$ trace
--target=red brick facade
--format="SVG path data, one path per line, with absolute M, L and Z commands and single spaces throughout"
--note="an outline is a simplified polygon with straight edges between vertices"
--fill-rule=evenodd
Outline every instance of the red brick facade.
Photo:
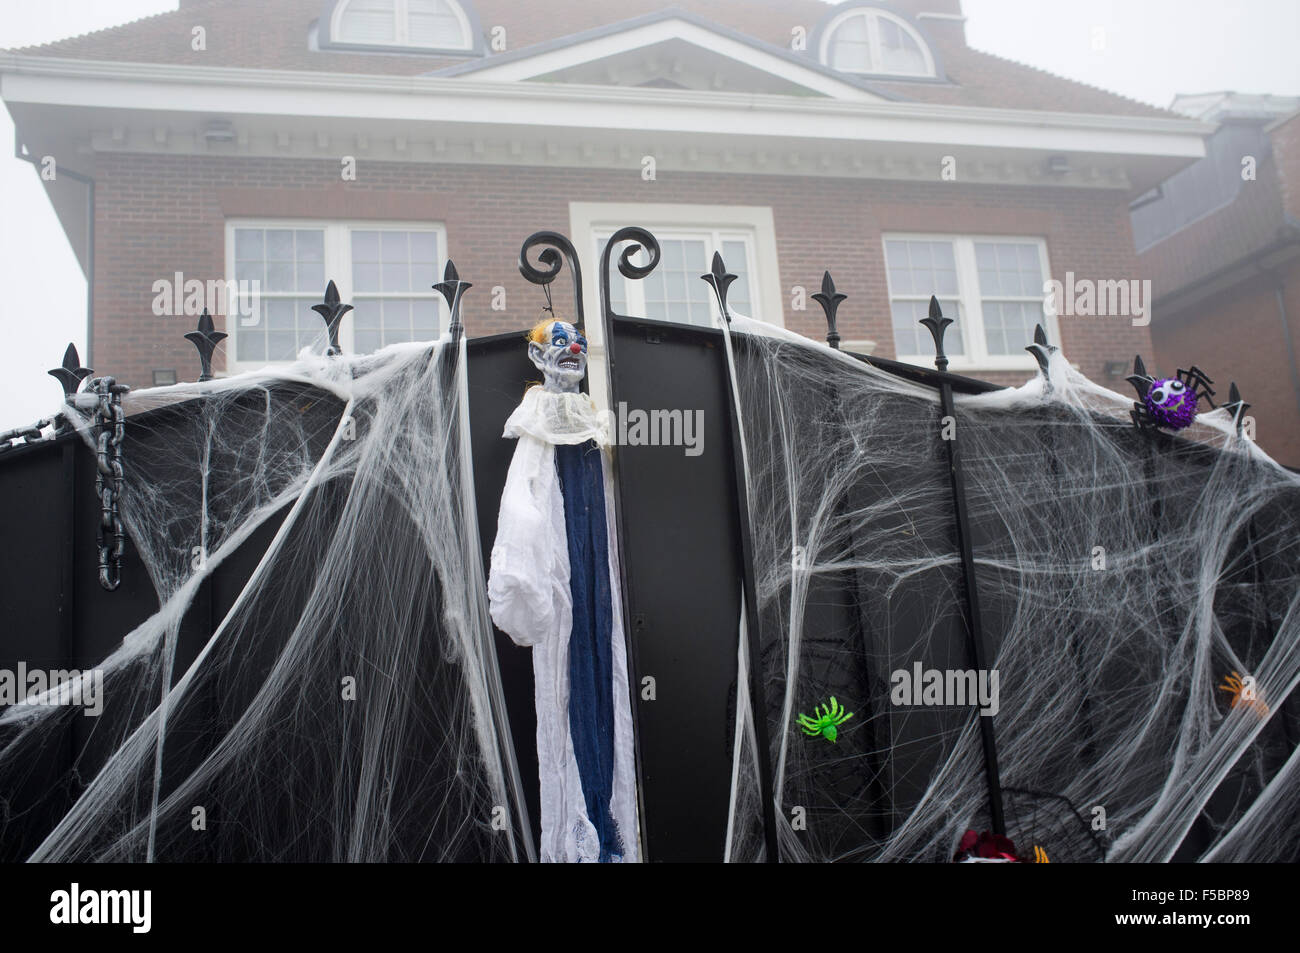
M 1285 271 L 1275 276 L 1253 276 L 1242 284 L 1207 299 L 1185 313 L 1168 320 L 1155 320 L 1152 325 L 1154 347 L 1161 371 L 1198 364 L 1213 375 L 1218 399 L 1226 399 L 1229 381 L 1240 383 L 1244 398 L 1253 406 L 1246 412 L 1255 418 L 1257 442 L 1279 462 L 1300 468 L 1300 414 L 1283 335 L 1276 291 L 1281 285 L 1292 342 L 1300 342 L 1300 260 L 1293 260 Z
M 570 230 L 569 201 L 767 205 L 773 212 L 786 326 L 820 339 L 826 332 L 819 308 L 790 311 L 790 292 L 795 284 L 815 291 L 825 268 L 850 297 L 840 312 L 840 330 L 845 339 L 874 339 L 882 356 L 894 356 L 881 234 L 888 231 L 1023 235 L 1045 237 L 1054 278 L 1072 270 L 1080 278 L 1138 277 L 1123 193 L 1044 188 L 663 172 L 656 181 L 642 181 L 639 165 L 626 171 L 360 162 L 356 182 L 342 182 L 336 160 L 171 157 L 122 154 L 101 156 L 98 176 L 95 344 L 97 369 L 137 386 L 150 384 L 152 368 L 176 368 L 186 378 L 196 358 L 182 335 L 194 319 L 152 315 L 152 284 L 177 272 L 202 280 L 225 278 L 224 221 L 237 217 L 442 222 L 447 228 L 448 250 L 463 276 L 476 284 L 466 301 L 466 326 L 472 335 L 526 327 L 535 317 L 541 296 L 516 271 L 519 243 L 534 229 Z M 1147 328 L 1133 327 L 1129 318 L 1060 317 L 1065 354 L 1090 377 L 1103 381 L 1103 364 L 1151 350 Z M 490 288 L 505 286 L 509 308 L 501 313 L 489 309 Z M 1020 382 L 1027 374 L 980 374 L 998 382 Z
M 1256 421 L 1257 442 L 1279 462 L 1300 468 L 1300 394 L 1292 363 L 1300 346 L 1300 114 L 1276 122 L 1268 131 L 1269 153 L 1257 157 L 1256 179 L 1243 182 L 1236 199 L 1146 249 L 1139 257 L 1141 271 L 1154 279 L 1157 302 L 1151 329 L 1157 367 L 1169 371 L 1196 363 L 1212 376 L 1220 398 L 1225 398 L 1229 382 L 1237 381 Z M 1210 294 L 1195 294 L 1198 284 L 1220 273 L 1227 275 Z M 1282 288 L 1290 340 L 1284 332 L 1277 291 Z

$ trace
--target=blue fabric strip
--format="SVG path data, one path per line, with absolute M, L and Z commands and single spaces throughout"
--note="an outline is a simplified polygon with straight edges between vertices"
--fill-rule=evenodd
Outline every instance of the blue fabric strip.
M 573 619 L 569 648 L 569 723 L 588 817 L 598 831 L 601 862 L 608 862 L 625 852 L 611 810 L 614 751 L 614 725 L 612 675 L 612 602 L 602 462 L 600 451 L 592 440 L 580 445 L 556 445 L 556 464 L 563 495 L 573 609 Z

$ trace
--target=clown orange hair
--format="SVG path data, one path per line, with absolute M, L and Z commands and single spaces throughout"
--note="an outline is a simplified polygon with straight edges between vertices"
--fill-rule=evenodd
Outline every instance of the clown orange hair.
M 528 340 L 534 343 L 543 344 L 547 343 L 549 330 L 554 323 L 559 322 L 563 322 L 567 323 L 567 319 L 558 313 L 553 313 L 553 316 L 545 318 L 536 324 L 531 330 L 528 335 Z
M 544 319 L 536 324 L 529 333 L 528 338 L 530 342 L 541 344 L 545 343 L 547 339 L 549 328 L 556 322 L 556 318 L 552 317 Z

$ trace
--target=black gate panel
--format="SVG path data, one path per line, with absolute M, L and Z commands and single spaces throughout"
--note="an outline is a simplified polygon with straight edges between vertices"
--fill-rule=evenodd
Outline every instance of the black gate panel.
M 612 377 L 614 423 L 633 411 L 703 411 L 702 453 L 689 457 L 682 446 L 618 445 L 616 469 L 622 502 L 628 625 L 632 640 L 633 702 L 637 709 L 647 859 L 655 861 L 719 861 L 723 858 L 730 793 L 731 757 L 742 576 L 727 375 L 720 331 L 619 318 L 614 323 L 617 358 Z

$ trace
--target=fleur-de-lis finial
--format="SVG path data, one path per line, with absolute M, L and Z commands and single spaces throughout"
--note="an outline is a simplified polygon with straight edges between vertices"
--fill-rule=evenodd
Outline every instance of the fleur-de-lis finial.
M 460 303 L 463 293 L 472 286 L 472 283 L 460 280 L 457 270 L 452 260 L 448 259 L 444 271 L 443 280 L 433 285 L 433 289 L 441 294 L 446 301 L 450 312 L 450 329 L 453 340 L 458 340 L 463 328 L 460 315 Z
M 326 352 L 326 356 L 336 356 L 342 353 L 338 338 L 339 325 L 344 315 L 353 309 L 351 305 L 341 303 L 340 296 L 334 281 L 330 280 L 327 285 L 323 302 L 312 306 L 312 310 L 318 313 L 326 323 L 329 340 L 329 346 Z
M 934 341 L 936 353 L 935 366 L 940 371 L 946 371 L 949 362 L 943 347 L 944 337 L 947 327 L 953 323 L 953 319 L 943 316 L 937 297 L 931 296 L 928 316 L 919 322 L 929 330 Z
M 715 250 L 713 255 L 710 272 L 700 277 L 712 287 L 723 318 L 730 324 L 731 318 L 726 301 L 730 284 L 736 280 L 737 276 L 726 271 L 721 254 Z
M 836 318 L 838 307 L 848 296 L 843 293 L 837 292 L 829 271 L 825 271 L 822 280 L 821 291 L 810 296 L 818 302 L 824 311 L 828 327 L 826 339 L 828 344 L 831 348 L 838 349 L 840 338 L 837 328 Z
M 46 372 L 59 382 L 64 392 L 65 400 L 73 396 L 79 388 L 82 381 L 93 374 L 92 369 L 80 366 L 80 362 L 78 352 L 74 344 L 69 343 L 64 355 L 62 365 Z
M 1051 354 L 1057 352 L 1059 348 L 1049 344 L 1044 327 L 1038 323 L 1035 328 L 1032 345 L 1025 346 L 1025 350 L 1032 354 L 1038 364 L 1043 375 L 1047 377 Z
M 201 373 L 197 381 L 204 382 L 212 380 L 211 365 L 211 359 L 217 345 L 228 336 L 225 332 L 216 331 L 209 311 L 206 307 L 199 318 L 197 329 L 186 333 L 184 337 L 195 346 L 199 354 L 201 365 Z

